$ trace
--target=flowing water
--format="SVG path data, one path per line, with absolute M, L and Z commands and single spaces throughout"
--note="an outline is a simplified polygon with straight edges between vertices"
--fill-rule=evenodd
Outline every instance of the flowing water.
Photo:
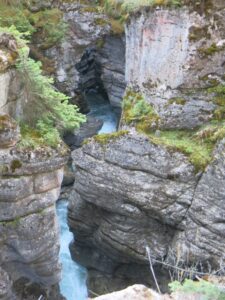
M 78 264 L 72 260 L 69 248 L 69 244 L 73 239 L 73 234 L 69 230 L 67 223 L 67 209 L 68 203 L 66 200 L 62 200 L 57 203 L 57 213 L 60 225 L 60 261 L 62 264 L 62 279 L 60 283 L 60 289 L 63 296 L 68 300 L 87 300 L 86 274 L 86 270 Z
M 87 300 L 87 291 L 86 280 L 87 274 L 85 268 L 84 268 L 72 260 L 69 249 L 69 245 L 73 238 L 73 234 L 69 230 L 67 223 L 67 211 L 68 201 L 62 200 L 57 203 L 57 213 L 60 225 L 60 261 L 62 264 L 62 279 L 60 283 L 60 289 L 63 296 L 68 300 Z M 91 112 L 89 114 L 103 121 L 103 125 L 99 132 L 100 133 L 108 133 L 116 131 L 117 127 L 118 116 L 116 114 L 113 110 L 109 103 L 96 101 L 91 101 L 90 106 Z

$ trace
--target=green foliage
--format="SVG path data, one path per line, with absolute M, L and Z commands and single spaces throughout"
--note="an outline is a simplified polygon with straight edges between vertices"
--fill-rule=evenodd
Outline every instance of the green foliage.
M 48 9 L 35 13 L 27 12 L 27 18 L 33 27 L 36 34 L 34 34 L 34 38 L 38 38 L 42 44 L 42 48 L 48 48 L 52 46 L 58 42 L 63 39 L 68 28 L 68 24 L 64 22 L 62 18 L 63 16 L 61 11 L 55 8 L 53 9 Z
M 18 48 L 22 48 L 27 49 L 27 53 L 28 53 L 28 49 L 27 45 L 30 34 L 29 32 L 22 32 L 22 34 L 19 30 L 18 32 L 17 28 L 13 25 L 9 27 L 1 27 L 0 25 L 0 33 L 7 33 L 11 35 L 16 39 L 18 46 Z
M 22 167 L 22 165 L 21 161 L 20 161 L 16 159 L 17 160 L 13 160 L 10 165 L 10 167 L 13 173 L 17 170 L 15 169 L 18 169 Z
M 27 58 L 27 48 L 20 48 L 20 58 L 17 64 L 17 68 L 20 73 L 26 89 L 29 103 L 25 109 L 25 115 L 28 116 L 26 120 L 30 125 L 37 128 L 43 135 L 50 145 L 55 145 L 55 144 L 59 138 L 59 133 L 61 133 L 65 130 L 71 130 L 79 127 L 81 123 L 85 121 L 85 116 L 79 113 L 78 109 L 75 105 L 69 104 L 69 97 L 56 90 L 53 86 L 53 79 L 45 76 L 42 73 L 40 62 L 35 62 L 33 59 Z
M 13 25 L 21 32 L 29 32 L 32 34 L 35 30 L 34 26 L 32 26 L 24 11 L 22 6 L 20 4 L 11 6 L 1 3 L 0 6 L 0 26 L 5 27 L 9 27 Z
M 16 38 L 18 45 L 19 57 L 16 66 L 21 76 L 21 80 L 23 81 L 27 99 L 29 99 L 29 104 L 24 107 L 25 122 L 34 129 L 35 133 L 30 134 L 29 130 L 24 130 L 24 137 L 20 146 L 30 148 L 34 148 L 38 145 L 47 143 L 50 146 L 55 147 L 60 143 L 60 135 L 63 131 L 76 129 L 86 120 L 85 116 L 80 113 L 78 107 L 69 103 L 69 98 L 55 89 L 53 85 L 53 79 L 43 75 L 40 62 L 37 62 L 30 58 L 28 58 L 29 49 L 26 44 L 26 40 L 22 37 L 28 33 L 21 33 L 13 26 L 6 28 L 0 28 L 0 32 L 8 32 Z
M 33 150 L 38 148 L 41 146 L 48 146 L 48 145 L 45 139 L 38 130 L 31 127 L 26 124 L 22 123 L 20 125 L 21 139 L 18 145 L 18 148 L 21 149 L 26 149 Z
M 174 98 L 170 98 L 168 101 L 169 106 L 170 104 L 185 105 L 186 101 L 184 98 L 180 97 L 172 97 Z
M 42 10 L 38 12 L 32 12 L 24 8 L 22 4 L 14 5 L 8 5 L 0 2 L 0 26 L 5 27 L 9 27 L 13 25 L 20 33 L 28 32 L 32 35 L 36 42 L 38 41 L 42 44 L 42 48 L 47 48 L 52 46 L 63 38 L 68 27 L 68 25 L 63 21 L 62 16 L 62 12 L 56 8 L 52 9 L 48 9 Z
M 113 15 L 117 17 L 122 15 L 126 13 L 131 13 L 139 10 L 144 7 L 152 7 L 161 5 L 164 6 L 180 6 L 181 4 L 181 0 L 104 0 L 104 4 L 106 12 L 111 15 Z
M 123 100 L 122 106 L 123 108 L 123 121 L 127 124 L 131 124 L 131 123 L 135 125 L 137 129 L 139 129 L 145 132 L 150 131 L 157 124 L 159 120 L 159 116 L 156 113 L 153 108 L 145 99 L 141 94 L 133 92 L 132 90 L 128 90 Z
M 196 294 L 203 295 L 204 299 L 205 300 L 225 300 L 225 293 L 218 288 L 218 287 L 211 283 L 204 280 L 196 281 L 198 282 L 188 279 L 186 279 L 182 285 L 179 281 L 175 281 L 169 284 L 170 290 L 173 292 L 180 292 L 190 294 Z M 203 299 L 202 296 L 201 299 Z

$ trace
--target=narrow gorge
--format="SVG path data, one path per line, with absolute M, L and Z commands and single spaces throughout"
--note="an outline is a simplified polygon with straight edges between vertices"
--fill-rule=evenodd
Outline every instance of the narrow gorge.
M 165 0 L 139 1 L 123 0 L 85 1 L 42 0 L 24 1 L 13 0 L 0 2 L 0 300 L 83 300 L 96 297 L 100 300 L 130 299 L 179 300 L 197 299 L 222 300 L 224 295 L 225 258 L 224 254 L 225 192 L 225 0 Z M 185 278 L 195 287 L 185 291 Z M 202 289 L 197 288 L 203 281 L 210 285 Z

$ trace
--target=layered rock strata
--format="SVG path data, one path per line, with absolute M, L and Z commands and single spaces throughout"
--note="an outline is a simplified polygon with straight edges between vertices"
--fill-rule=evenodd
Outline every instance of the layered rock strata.
M 213 113 L 217 106 L 212 100 L 212 96 L 209 92 L 208 88 L 224 83 L 225 38 L 224 34 L 225 25 L 224 21 L 225 17 L 224 4 L 218 0 L 210 6 L 210 11 L 205 10 L 201 15 L 195 11 L 190 11 L 190 7 L 185 9 L 170 10 L 160 9 L 153 11 L 143 11 L 131 17 L 126 29 L 126 80 L 130 86 L 136 88 L 144 94 L 147 101 L 153 105 L 160 117 L 159 127 L 169 129 L 175 128 L 179 129 L 183 128 L 190 129 L 199 126 L 212 119 Z
M 101 75 L 99 78 L 113 107 L 121 107 L 121 100 L 125 87 L 125 47 L 124 38 L 111 34 L 111 28 L 107 16 L 97 11 L 92 7 L 87 5 L 74 3 L 64 3 L 59 6 L 64 13 L 64 19 L 69 25 L 67 34 L 63 42 L 55 47 L 46 51 L 47 56 L 55 61 L 57 87 L 62 91 L 72 97 L 72 101 L 76 102 L 86 113 L 86 108 L 83 102 L 84 98 L 80 100 L 80 91 L 78 87 L 80 80 L 80 76 L 79 72 L 75 67 L 76 64 L 81 63 L 81 59 L 84 54 L 94 48 L 96 51 L 96 57 L 101 67 Z M 95 82 L 96 78 L 96 72 L 88 72 L 88 78 L 83 77 L 82 81 L 89 81 Z M 82 65 L 87 69 L 88 63 L 85 65 L 82 61 Z M 94 84 L 90 87 L 95 88 Z
M 0 233 L 0 262 L 1 286 L 0 290 L 2 299 L 14 299 L 9 293 L 14 293 L 15 299 L 32 299 L 32 295 L 38 297 L 42 296 L 46 299 L 53 299 L 48 295 L 55 293 L 55 299 L 61 299 L 57 289 L 57 285 L 60 279 L 61 269 L 58 258 L 59 248 L 59 236 L 56 214 L 55 203 L 59 196 L 61 183 L 63 176 L 63 168 L 68 158 L 68 153 L 62 147 L 61 151 L 55 151 L 41 147 L 36 150 L 21 150 L 17 143 L 19 139 L 19 132 L 16 123 L 9 117 L 1 114 L 0 119 Z M 35 288 L 31 289 L 26 294 L 25 288 L 33 284 Z
M 76 244 L 71 245 L 72 256 L 89 269 L 89 288 L 95 292 L 104 293 L 134 283 L 152 284 L 152 279 L 149 271 L 146 247 L 149 247 L 152 258 L 186 266 L 197 265 L 201 268 L 209 266 L 213 269 L 220 269 L 224 264 L 223 246 L 224 242 L 224 209 L 225 191 L 224 140 L 218 142 L 212 155 L 212 161 L 205 170 L 198 173 L 185 155 L 169 148 L 154 144 L 145 136 L 131 130 L 130 134 L 100 142 L 95 139 L 73 153 L 75 180 L 73 191 L 70 196 L 69 217 L 69 224 L 76 238 Z M 223 113 L 218 116 L 216 112 L 223 109 L 224 102 L 215 100 L 216 93 L 211 88 L 224 86 L 225 46 L 225 12 L 224 1 L 216 1 L 202 1 L 200 6 L 192 1 L 187 1 L 188 7 L 176 9 L 147 9 L 131 14 L 126 27 L 126 59 L 125 70 L 128 87 L 142 95 L 151 106 L 158 119 L 156 138 L 164 130 L 191 130 L 207 124 L 212 120 L 223 127 Z M 104 81 L 106 92 L 113 80 L 118 92 L 117 83 L 121 80 L 120 76 L 111 77 L 110 72 L 102 70 L 101 77 Z M 161 268 L 161 264 L 156 264 L 155 269 L 160 282 L 166 283 L 166 270 Z M 114 92 L 114 86 L 108 94 L 110 100 L 117 107 L 121 93 Z M 103 67 L 105 48 L 112 44 L 107 39 L 103 47 L 98 51 L 103 54 L 101 60 Z M 117 74 L 123 75 L 123 71 L 113 62 L 109 70 L 115 65 L 115 70 L 120 70 Z M 120 51 L 113 50 L 114 56 L 120 56 Z M 132 122 L 127 128 L 131 129 Z
M 111 291 L 135 282 L 150 284 L 152 280 L 148 266 L 148 258 L 146 250 L 148 246 L 153 259 L 164 260 L 173 264 L 174 260 L 189 265 L 199 262 L 203 265 L 210 265 L 214 269 L 219 269 L 224 260 L 223 250 L 224 240 L 224 192 L 225 180 L 224 151 L 225 141 L 221 141 L 215 150 L 213 162 L 209 165 L 204 174 L 196 174 L 193 167 L 184 155 L 154 144 L 145 137 L 135 133 L 131 133 L 102 145 L 93 141 L 73 152 L 73 157 L 75 173 L 75 182 L 73 190 L 70 196 L 69 217 L 69 224 L 76 237 L 76 244 L 71 247 L 73 256 L 89 269 L 89 288 L 98 293 L 103 293 L 107 290 Z M 159 282 L 166 284 L 166 273 L 156 264 L 155 269 Z

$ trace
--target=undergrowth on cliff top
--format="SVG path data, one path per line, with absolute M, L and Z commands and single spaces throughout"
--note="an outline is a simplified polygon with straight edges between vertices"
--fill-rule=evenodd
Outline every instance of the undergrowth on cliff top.
M 79 113 L 78 107 L 69 103 L 69 98 L 55 89 L 53 85 L 53 79 L 43 75 L 40 62 L 37 62 L 28 57 L 29 51 L 26 40 L 23 38 L 27 36 L 27 33 L 21 33 L 13 26 L 6 28 L 0 28 L 0 32 L 6 32 L 14 36 L 17 42 L 18 46 L 19 57 L 17 61 L 16 67 L 21 76 L 24 85 L 25 95 L 29 102 L 24 108 L 24 121 L 35 130 L 39 133 L 46 143 L 52 147 L 56 147 L 60 142 L 60 135 L 65 130 L 71 130 L 79 127 L 80 124 L 86 120 L 85 116 Z
M 0 27 L 9 27 L 13 25 L 17 28 L 17 30 L 23 33 L 25 32 L 29 32 L 32 38 L 34 43 L 41 43 L 41 48 L 45 49 L 50 47 L 54 45 L 58 42 L 63 39 L 64 36 L 67 29 L 67 24 L 63 20 L 63 13 L 59 9 L 55 8 L 50 9 L 46 9 L 36 12 L 32 12 L 23 6 L 21 2 L 16 5 L 12 5 L 11 3 L 1 2 L 0 5 Z
M 197 281 L 189 280 L 191 279 L 187 279 L 181 284 L 180 282 L 176 281 L 173 282 L 169 284 L 169 287 L 172 292 L 180 292 L 186 294 L 192 295 L 195 294 L 194 299 L 197 293 L 201 299 L 210 300 L 225 300 L 225 295 L 224 291 L 212 283 L 204 280 Z
M 145 7 L 169 6 L 176 7 L 181 5 L 181 0 L 98 0 L 95 5 L 91 5 L 88 1 L 83 0 L 82 3 L 90 6 L 82 8 L 86 11 L 105 13 L 109 18 L 109 23 L 111 26 L 111 33 L 117 35 L 121 35 L 124 31 L 124 24 L 127 20 L 130 14 L 139 10 Z
M 181 4 L 181 0 L 102 0 L 104 1 L 100 1 L 104 6 L 107 13 L 114 16 L 121 16 L 125 13 L 131 13 L 139 10 L 144 7 L 165 6 L 180 6 Z
M 135 127 L 138 131 L 147 135 L 153 143 L 165 146 L 173 151 L 178 151 L 186 155 L 191 163 L 195 166 L 196 172 L 205 169 L 212 159 L 212 154 L 214 147 L 217 142 L 225 137 L 225 123 L 224 118 L 215 120 L 195 130 L 161 130 L 155 131 L 158 127 L 160 122 L 160 118 L 157 114 L 152 106 L 145 100 L 144 96 L 131 90 L 129 90 L 126 94 L 123 100 L 123 105 L 122 122 Z M 222 104 L 225 105 L 223 101 L 222 101 L 225 90 L 223 87 L 219 86 L 210 91 L 216 95 L 216 100 L 220 99 Z M 225 106 L 221 106 L 223 110 Z
M 159 121 L 159 117 L 152 106 L 147 102 L 142 94 L 138 93 L 135 92 L 131 90 L 127 90 L 126 94 L 123 99 L 122 105 L 123 111 L 122 118 L 122 122 L 124 122 L 127 124 L 132 124 L 136 126 L 136 128 L 141 130 L 146 131 L 150 130 L 157 126 L 157 125 Z

